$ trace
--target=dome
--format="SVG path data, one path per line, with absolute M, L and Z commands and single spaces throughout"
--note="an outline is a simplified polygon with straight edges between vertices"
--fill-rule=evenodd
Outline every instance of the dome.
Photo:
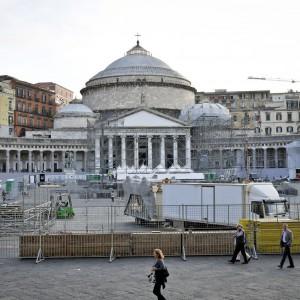
M 117 115 L 125 113 L 132 109 L 135 109 L 141 106 L 146 106 L 177 117 L 182 108 L 195 103 L 195 88 L 192 87 L 190 82 L 177 72 L 172 69 L 165 63 L 161 60 L 152 56 L 149 52 L 139 45 L 139 40 L 137 44 L 127 52 L 125 56 L 114 61 L 103 70 L 94 76 L 87 82 L 85 87 L 81 91 L 83 103 L 92 109 L 93 112 L 100 113 L 103 119 L 107 119 Z
M 177 72 L 173 70 L 165 63 L 159 59 L 152 56 L 149 52 L 139 45 L 137 41 L 137 45 L 128 51 L 126 56 L 120 58 L 113 62 L 102 71 L 97 74 L 90 79 L 89 82 L 96 80 L 101 79 L 112 77 L 129 76 L 152 76 L 167 77 L 176 78 L 185 81 L 190 85 L 190 82 Z
M 208 103 L 200 103 L 202 104 L 197 104 L 189 106 L 186 106 L 181 112 L 179 119 L 185 122 L 190 124 L 194 124 L 198 122 L 199 121 L 204 121 L 212 120 L 223 121 L 225 122 L 230 120 L 231 118 L 230 112 L 227 108 L 220 104 Z
M 54 120 L 54 129 L 59 130 L 65 129 L 76 128 L 87 128 L 89 124 L 91 124 L 95 122 L 96 117 L 92 110 L 81 102 L 80 100 L 74 100 L 68 104 L 60 109 L 56 114 Z
M 92 110 L 87 106 L 83 104 L 82 103 L 80 100 L 73 100 L 73 101 L 61 108 L 57 113 L 55 117 L 56 117 L 68 115 L 89 116 L 94 116 L 94 114 Z

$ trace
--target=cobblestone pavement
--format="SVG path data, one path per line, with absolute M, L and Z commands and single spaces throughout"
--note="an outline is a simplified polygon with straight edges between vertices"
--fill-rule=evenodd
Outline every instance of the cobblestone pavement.
M 153 285 L 147 281 L 146 275 L 153 263 L 153 259 L 148 258 L 121 258 L 109 263 L 107 259 L 102 258 L 78 259 L 49 259 L 36 265 L 34 260 L 0 259 L 0 299 L 52 299 L 116 299 L 120 300 L 139 299 L 156 299 L 152 293 Z M 289 300 L 300 299 L 300 256 L 294 256 L 296 269 L 287 269 L 277 270 L 277 266 L 280 258 L 279 256 L 262 256 L 257 260 L 251 261 L 249 265 L 242 265 L 238 263 L 234 265 L 227 263 L 228 257 L 191 257 L 185 262 L 178 258 L 165 258 L 170 274 L 167 286 L 163 293 L 168 300 L 201 299 L 215 300 L 222 299 L 256 299 Z

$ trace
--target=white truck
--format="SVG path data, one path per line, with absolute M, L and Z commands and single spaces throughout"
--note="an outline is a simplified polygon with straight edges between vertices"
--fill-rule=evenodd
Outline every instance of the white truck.
M 273 218 L 284 217 L 288 215 L 289 206 L 286 200 L 280 196 L 272 183 L 256 183 L 251 183 L 182 183 L 162 184 L 161 211 L 161 218 L 171 221 L 183 221 L 193 223 L 205 223 L 224 225 L 233 225 L 238 223 L 241 218 L 254 219 Z

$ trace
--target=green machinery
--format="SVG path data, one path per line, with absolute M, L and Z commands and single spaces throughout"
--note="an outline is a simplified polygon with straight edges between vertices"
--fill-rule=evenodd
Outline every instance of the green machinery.
M 57 195 L 55 204 L 56 214 L 57 219 L 67 219 L 71 218 L 75 215 L 74 210 L 72 206 L 72 202 L 70 193 L 58 193 Z

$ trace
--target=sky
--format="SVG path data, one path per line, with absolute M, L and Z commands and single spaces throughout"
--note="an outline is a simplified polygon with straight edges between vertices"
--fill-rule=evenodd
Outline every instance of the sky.
M 300 80 L 300 0 L 184 0 L 57 0 L 0 0 L 0 74 L 7 74 L 29 82 L 53 81 L 74 91 L 77 97 L 81 97 L 80 91 L 88 80 L 115 60 L 121 57 L 136 44 L 135 33 L 141 34 L 139 44 L 187 78 L 198 91 L 213 91 L 217 89 L 238 90 L 258 90 L 267 89 L 273 92 L 285 92 L 290 89 L 300 90 L 300 83 L 248 80 L 249 76 Z

